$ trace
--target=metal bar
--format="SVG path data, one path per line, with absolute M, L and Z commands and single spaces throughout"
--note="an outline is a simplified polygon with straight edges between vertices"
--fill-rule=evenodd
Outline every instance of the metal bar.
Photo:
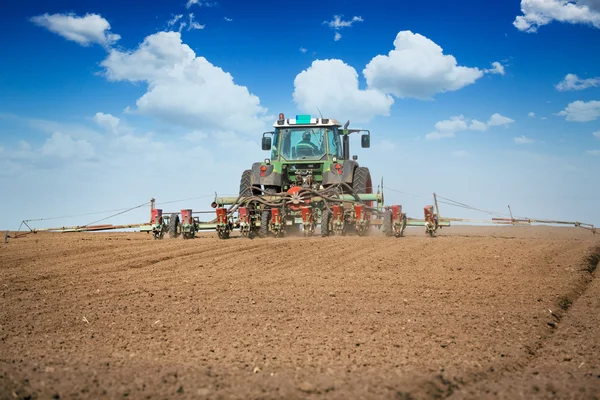
M 238 197 L 218 197 L 214 200 L 218 207 L 236 204 L 237 199 L 239 205 L 245 202 L 247 198 L 241 197 L 238 199 Z M 381 193 L 369 194 L 358 194 L 357 197 L 362 201 L 381 201 L 382 197 Z M 355 195 L 346 194 L 343 194 L 330 197 L 338 199 L 341 201 L 356 201 Z M 269 202 L 280 200 L 283 198 L 280 196 L 259 196 L 263 200 Z M 317 202 L 323 200 L 323 198 L 318 196 L 306 199 L 313 202 Z
M 45 228 L 35 229 L 31 230 L 35 233 L 38 232 L 78 232 L 91 231 L 106 230 L 121 229 L 134 228 L 146 225 L 145 223 L 143 224 L 137 223 L 135 224 L 113 225 L 105 225 L 83 226 L 71 226 L 63 227 Z
M 433 194 L 435 206 L 436 208 L 436 212 L 439 220 L 440 217 L 441 218 L 439 210 L 439 208 L 437 200 L 437 196 L 435 192 Z

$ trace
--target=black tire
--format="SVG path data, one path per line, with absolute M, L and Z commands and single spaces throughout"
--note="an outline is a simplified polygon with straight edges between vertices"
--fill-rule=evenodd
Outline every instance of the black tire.
M 321 216 L 321 236 L 324 237 L 328 237 L 330 234 L 330 223 L 332 215 L 331 211 L 327 209 L 323 209 Z
M 361 194 L 369 194 L 373 193 L 373 189 L 371 177 L 369 169 L 365 167 L 357 167 L 354 172 L 353 176 L 352 187 L 354 195 Z M 372 206 L 372 201 L 365 202 L 368 206 Z
M 258 231 L 258 236 L 261 238 L 266 238 L 268 234 L 268 228 L 270 215 L 270 211 L 268 210 L 263 210 L 261 213 L 261 222 Z
M 179 234 L 179 215 L 177 214 L 172 214 L 169 219 L 168 229 L 169 237 L 172 238 L 176 238 Z
M 245 197 L 249 197 L 253 195 L 252 185 L 251 181 L 252 171 L 250 170 L 245 170 L 242 174 L 240 182 L 239 195 Z
M 392 211 L 390 210 L 386 210 L 383 215 L 382 228 L 383 231 L 386 236 L 392 236 L 393 234 L 393 220 Z

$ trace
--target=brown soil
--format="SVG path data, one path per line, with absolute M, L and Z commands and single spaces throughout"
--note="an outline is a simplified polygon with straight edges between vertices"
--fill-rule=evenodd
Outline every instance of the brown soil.
M 427 238 L 420 229 L 409 229 L 405 238 L 368 237 L 256 239 L 220 240 L 210 233 L 193 240 L 176 239 L 156 241 L 144 233 L 40 234 L 12 240 L 0 246 L 0 399 L 51 398 L 244 398 L 379 398 L 402 399 L 435 398 L 600 398 L 600 283 L 586 258 L 595 250 L 600 254 L 600 236 L 577 228 L 455 227 L 444 229 L 437 238 Z

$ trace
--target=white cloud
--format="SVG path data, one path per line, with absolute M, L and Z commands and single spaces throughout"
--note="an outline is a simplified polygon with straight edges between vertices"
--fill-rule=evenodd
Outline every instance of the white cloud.
M 339 29 L 352 27 L 355 22 L 363 22 L 363 18 L 359 16 L 355 16 L 349 20 L 343 20 L 341 15 L 334 15 L 333 20 L 329 21 L 324 21 L 323 24 L 325 24 L 336 31 L 334 37 L 334 41 L 339 41 L 342 36 L 338 31 Z
M 87 14 L 82 17 L 77 16 L 73 14 L 57 14 L 49 15 L 48 13 L 30 18 L 32 22 L 49 30 L 63 37 L 68 40 L 76 42 L 83 46 L 88 46 L 93 43 L 96 43 L 106 47 L 111 46 L 119 40 L 121 36 L 109 32 L 111 28 L 107 20 L 96 14 Z
M 299 51 L 305 54 L 307 51 L 307 49 L 303 47 L 300 47 Z
M 175 15 L 172 19 L 167 22 L 168 27 L 169 26 L 172 26 L 176 24 L 183 16 L 183 14 L 178 14 L 180 15 Z
M 598 132 L 594 132 L 592 135 L 599 139 L 600 139 L 600 131 L 596 131 Z
M 487 124 L 489 127 L 498 126 L 505 126 L 507 125 L 515 122 L 513 119 L 503 116 L 497 113 L 494 113 L 490 118 Z
M 455 133 L 458 132 L 468 130 L 485 131 L 490 127 L 507 125 L 516 121 L 496 113 L 492 115 L 487 123 L 476 120 L 468 120 L 462 115 L 454 116 L 447 120 L 438 121 L 434 126 L 435 130 L 424 137 L 428 140 L 438 140 L 444 138 L 450 138 L 455 137 Z
M 324 21 L 323 23 L 328 25 L 330 27 L 337 30 L 343 28 L 350 27 L 356 22 L 363 22 L 363 18 L 359 16 L 355 16 L 351 19 L 346 21 L 342 19 L 343 15 L 334 15 L 334 16 L 333 20 L 329 21 Z
M 441 47 L 429 39 L 419 34 L 414 34 L 410 31 L 402 31 L 397 34 L 394 44 L 394 49 L 389 52 L 387 56 L 379 55 L 373 58 L 363 71 L 369 87 L 383 92 L 392 94 L 399 98 L 410 97 L 421 99 L 428 99 L 437 93 L 458 90 L 473 83 L 483 76 L 484 72 L 477 68 L 471 68 L 457 65 L 456 59 L 451 55 L 444 55 Z
M 234 20 L 232 18 L 224 17 L 224 20 L 228 22 L 232 22 Z
M 529 112 L 528 115 L 529 117 L 534 118 L 535 118 L 535 113 L 533 112 Z
M 567 121 L 581 122 L 585 122 L 592 121 L 600 117 L 600 101 L 592 101 L 588 102 L 580 101 L 576 101 L 571 103 L 562 111 L 556 114 L 560 116 L 565 116 Z
M 600 78 L 593 78 L 583 79 L 579 78 L 576 74 L 567 74 L 563 80 L 557 84 L 555 86 L 557 90 L 562 91 L 582 90 L 587 88 L 600 86 Z
M 452 152 L 452 156 L 461 158 L 462 157 L 466 157 L 470 155 L 467 151 L 463 150 L 457 150 Z
M 51 137 L 47 139 L 41 149 L 42 155 L 55 157 L 63 159 L 76 159 L 83 160 L 91 158 L 94 154 L 93 146 L 87 140 L 74 140 L 71 136 L 58 132 L 54 132 Z
M 469 126 L 469 130 L 483 131 L 487 130 L 488 127 L 486 123 L 476 120 L 472 120 Z
M 94 120 L 98 125 L 111 132 L 116 134 L 120 121 L 120 119 L 109 114 L 106 114 L 99 112 L 94 115 Z
M 492 64 L 492 68 L 490 69 L 485 69 L 484 72 L 487 73 L 497 74 L 501 75 L 505 75 L 505 67 L 499 62 L 493 62 Z
M 521 10 L 523 15 L 517 16 L 513 24 L 519 30 L 531 33 L 536 32 L 539 27 L 546 25 L 555 20 L 559 22 L 578 24 L 592 25 L 596 28 L 600 28 L 600 8 L 598 0 L 521 0 Z
M 394 101 L 392 97 L 373 89 L 359 90 L 358 75 L 354 68 L 337 59 L 329 60 L 315 60 L 310 67 L 297 75 L 294 81 L 294 87 L 293 98 L 299 109 L 305 112 L 315 112 L 318 106 L 326 114 L 332 118 L 341 119 L 347 118 L 357 122 L 367 122 L 377 115 L 389 116 L 389 110 Z
M 600 150 L 588 150 L 586 153 L 593 156 L 600 156 Z
M 428 140 L 437 140 L 445 138 L 451 138 L 455 137 L 455 133 L 453 132 L 432 132 L 425 135 L 425 139 Z
M 267 110 L 261 106 L 259 98 L 249 92 L 247 88 L 235 84 L 230 74 L 215 66 L 203 57 L 197 56 L 190 47 L 182 43 L 180 32 L 159 32 L 145 38 L 137 49 L 129 52 L 112 49 L 107 57 L 101 64 L 106 70 L 106 78 L 112 81 L 146 82 L 149 90 L 136 102 L 137 108 L 134 112 L 152 116 L 167 122 L 186 126 L 194 129 L 200 127 L 207 130 L 232 129 L 239 131 L 255 132 L 264 129 L 264 114 Z
M 505 126 L 516 121 L 512 119 L 501 115 L 502 114 L 494 113 L 490 118 L 487 123 L 482 122 L 477 120 L 471 120 L 469 127 L 470 130 L 485 131 L 490 127 L 501 126 Z
M 191 13 L 189 15 L 189 25 L 187 31 L 194 30 L 204 29 L 205 27 L 205 25 L 199 23 L 194 20 L 194 15 L 195 14 Z
M 188 9 L 194 5 L 197 5 L 201 7 L 213 7 L 217 5 L 218 3 L 214 1 L 196 0 L 188 0 L 186 6 Z
M 534 140 L 524 136 L 523 134 L 522 136 L 514 138 L 514 142 L 517 144 L 530 144 L 534 142 Z
M 434 127 L 435 127 L 436 131 L 441 132 L 454 132 L 468 129 L 467 128 L 467 123 L 465 120 L 463 115 L 459 115 L 461 116 L 456 116 L 452 117 L 448 120 L 445 120 L 437 122 Z

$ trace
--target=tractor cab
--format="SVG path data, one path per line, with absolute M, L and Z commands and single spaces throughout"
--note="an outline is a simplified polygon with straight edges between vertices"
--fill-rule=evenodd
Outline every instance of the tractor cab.
M 240 185 L 240 194 L 271 192 L 281 192 L 300 186 L 315 190 L 335 184 L 346 184 L 345 190 L 352 186 L 356 169 L 359 167 L 356 158 L 350 159 L 349 138 L 350 133 L 364 132 L 361 139 L 361 147 L 370 147 L 370 134 L 369 130 L 348 129 L 349 121 L 344 127 L 339 121 L 329 118 L 318 118 L 307 115 L 297 115 L 293 118 L 286 118 L 282 112 L 273 125 L 274 131 L 263 133 L 262 149 L 270 152 L 270 157 L 261 162 L 254 163 L 251 170 L 245 171 Z
M 300 127 L 277 127 L 273 133 L 273 142 L 271 150 L 271 159 L 285 161 L 312 161 L 329 160 L 335 157 L 342 159 L 342 147 L 340 137 L 337 126 L 317 126 L 311 127 L 304 126 Z

